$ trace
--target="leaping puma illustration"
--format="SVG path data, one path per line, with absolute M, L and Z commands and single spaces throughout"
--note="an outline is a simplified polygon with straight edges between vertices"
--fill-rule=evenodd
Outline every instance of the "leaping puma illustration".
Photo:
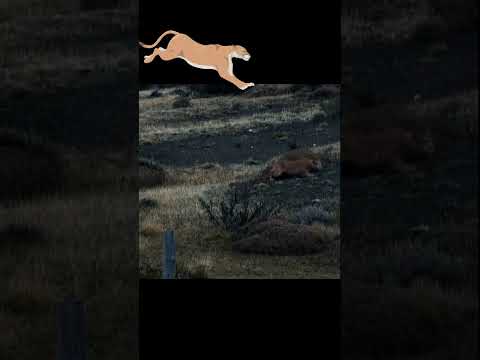
M 240 80 L 233 74 L 233 58 L 238 58 L 248 62 L 251 56 L 244 47 L 236 45 L 231 45 L 227 46 L 215 44 L 204 45 L 197 42 L 186 35 L 172 30 L 168 30 L 161 34 L 154 44 L 149 45 L 139 42 L 140 46 L 149 49 L 154 48 L 153 53 L 144 57 L 144 63 L 151 63 L 158 55 L 162 60 L 167 61 L 178 58 L 182 59 L 192 66 L 198 68 L 216 70 L 221 77 L 238 87 L 239 89 L 244 90 L 255 85 L 251 82 L 247 83 Z M 174 35 L 169 42 L 166 49 L 161 47 L 156 47 L 164 37 L 170 34 Z

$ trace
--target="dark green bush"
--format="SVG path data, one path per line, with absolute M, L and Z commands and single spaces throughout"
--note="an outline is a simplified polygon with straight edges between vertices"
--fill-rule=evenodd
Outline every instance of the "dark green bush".
M 276 206 L 269 204 L 258 197 L 251 187 L 247 184 L 239 184 L 228 189 L 225 194 L 219 195 L 212 195 L 208 198 L 200 197 L 199 200 L 200 205 L 207 215 L 210 222 L 214 225 L 236 236 L 240 234 L 248 226 L 268 219 L 274 215 L 278 210 Z

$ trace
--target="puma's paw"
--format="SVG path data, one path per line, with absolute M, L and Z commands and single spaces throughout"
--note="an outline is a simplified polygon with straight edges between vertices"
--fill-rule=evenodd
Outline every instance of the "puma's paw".
M 244 85 L 241 87 L 239 88 L 242 90 L 244 90 L 250 87 L 253 87 L 255 84 L 251 82 L 249 83 L 248 83 Z

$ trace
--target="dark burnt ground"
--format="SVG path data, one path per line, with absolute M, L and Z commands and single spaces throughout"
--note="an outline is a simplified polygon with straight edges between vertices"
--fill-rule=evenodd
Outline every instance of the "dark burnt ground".
M 318 95 L 318 90 L 322 86 L 280 85 L 257 85 L 256 92 L 233 95 L 229 93 L 204 97 L 196 92 L 194 85 L 190 89 L 183 87 L 163 89 L 158 99 L 141 96 L 140 109 L 140 144 L 139 155 L 169 166 L 187 167 L 209 162 L 225 165 L 242 163 L 248 160 L 264 162 L 293 148 L 306 148 L 339 142 L 340 134 L 339 101 L 338 97 Z M 177 109 L 174 103 L 188 98 L 186 106 Z
M 289 212 L 294 212 L 304 207 L 318 203 L 327 208 L 334 210 L 339 207 L 340 195 L 340 163 L 338 162 L 323 169 L 319 172 L 304 178 L 293 178 L 271 182 L 264 186 L 257 187 L 257 192 L 259 192 L 263 198 L 270 202 L 280 205 L 282 209 L 286 209 Z
M 319 146 L 338 142 L 340 134 L 339 123 L 332 116 L 324 120 L 295 123 L 290 123 L 282 125 L 263 125 L 248 129 L 228 131 L 217 135 L 204 134 L 190 137 L 186 139 L 170 140 L 155 144 L 144 144 L 140 150 L 140 156 L 155 159 L 169 166 L 191 166 L 209 162 L 218 163 L 222 165 L 241 163 L 249 159 L 264 162 L 269 160 L 273 157 L 290 150 L 292 146 L 303 147 Z

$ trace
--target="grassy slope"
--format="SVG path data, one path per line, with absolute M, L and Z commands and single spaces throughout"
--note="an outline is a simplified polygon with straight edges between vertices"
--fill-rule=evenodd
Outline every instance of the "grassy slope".
M 157 202 L 156 208 L 140 208 L 140 243 L 141 271 L 145 276 L 160 276 L 163 231 L 168 228 L 176 229 L 178 245 L 178 257 L 183 266 L 192 268 L 203 267 L 210 278 L 338 278 L 338 254 L 330 252 L 316 255 L 293 257 L 246 255 L 232 253 L 228 237 L 218 233 L 211 225 L 198 204 L 197 197 L 211 190 L 223 191 L 231 181 L 244 181 L 257 175 L 264 168 L 264 162 L 248 162 L 246 158 L 237 158 L 235 162 L 229 162 L 207 166 L 199 165 L 177 167 L 173 165 L 167 168 L 174 184 L 144 189 L 140 193 L 141 199 L 151 199 Z M 287 85 L 259 86 L 260 91 L 265 91 L 264 95 L 247 97 L 222 95 L 205 98 L 193 97 L 188 107 L 178 108 L 173 104 L 183 97 L 171 93 L 179 88 L 165 89 L 165 95 L 157 98 L 149 98 L 150 91 L 140 91 L 140 145 L 159 143 L 166 140 L 184 143 L 187 150 L 186 156 L 194 155 L 198 151 L 189 147 L 189 138 L 203 136 L 206 142 L 213 134 L 227 137 L 232 142 L 237 141 L 239 132 L 255 131 L 260 127 L 271 128 L 270 139 L 276 139 L 275 125 L 290 124 L 294 127 L 301 122 L 312 124 L 312 119 L 324 118 L 320 121 L 313 120 L 314 126 L 321 127 L 322 120 L 339 121 L 336 117 L 330 118 L 335 112 L 335 99 L 307 99 L 308 92 L 297 91 Z M 289 195 L 294 183 L 280 188 L 274 187 L 270 189 L 281 191 L 286 214 L 290 212 L 289 205 L 293 200 Z M 271 154 L 283 153 L 283 140 L 272 140 Z M 304 195 L 303 206 L 320 194 L 311 192 Z M 167 158 L 159 158 L 158 162 L 170 162 Z M 338 184 L 338 174 L 332 180 Z M 253 150 L 252 157 L 258 155 Z M 300 145 L 313 146 L 309 143 Z M 334 197 L 339 195 L 329 194 Z

